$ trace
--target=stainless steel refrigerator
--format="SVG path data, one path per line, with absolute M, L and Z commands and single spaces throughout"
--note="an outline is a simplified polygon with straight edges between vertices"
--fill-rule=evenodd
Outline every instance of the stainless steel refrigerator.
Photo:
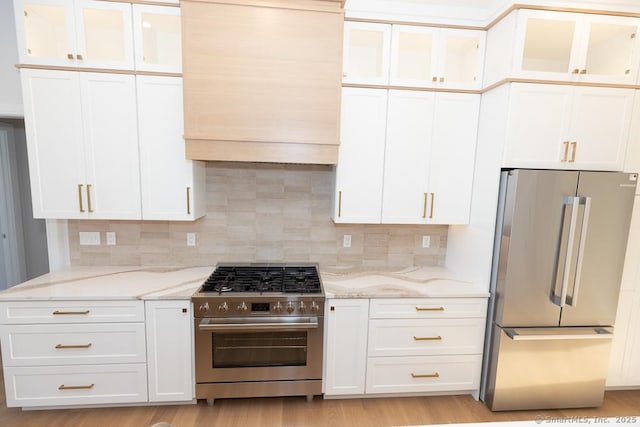
M 502 171 L 496 229 L 489 310 L 481 392 L 481 397 L 491 410 L 506 410 L 587 407 L 599 406 L 603 400 L 611 342 L 637 178 L 637 174 L 579 171 L 522 170 Z

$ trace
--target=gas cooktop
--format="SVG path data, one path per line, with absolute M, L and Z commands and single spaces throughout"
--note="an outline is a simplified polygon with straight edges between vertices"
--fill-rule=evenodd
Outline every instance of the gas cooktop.
M 220 294 L 237 292 L 248 293 L 258 293 L 315 294 L 322 293 L 322 288 L 318 271 L 317 264 L 280 264 L 260 263 L 240 264 L 222 263 L 217 265 L 215 270 L 204 283 L 198 292 L 205 293 L 216 293 Z

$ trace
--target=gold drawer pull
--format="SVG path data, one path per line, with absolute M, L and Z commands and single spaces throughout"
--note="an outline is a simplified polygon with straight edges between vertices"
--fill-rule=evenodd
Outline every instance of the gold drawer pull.
M 70 345 L 58 344 L 54 347 L 57 349 L 73 349 L 86 348 L 90 348 L 92 345 L 92 343 L 87 343 L 89 344 L 79 345 Z
M 421 337 L 413 336 L 413 339 L 416 341 L 433 341 L 442 340 L 442 337 L 440 336 L 428 337 Z
M 419 307 L 417 306 L 415 307 L 416 311 L 443 311 L 445 310 L 444 307 L 440 306 L 441 307 Z
M 87 385 L 73 386 L 67 386 L 63 384 L 58 387 L 58 390 L 69 390 L 86 389 L 90 389 L 94 387 L 94 384 Z
M 437 373 L 429 374 L 421 374 L 411 373 L 412 378 L 439 378 L 439 374 L 436 372 Z
M 64 311 L 56 310 L 51 314 L 56 315 L 85 315 L 90 313 L 90 310 L 78 311 Z

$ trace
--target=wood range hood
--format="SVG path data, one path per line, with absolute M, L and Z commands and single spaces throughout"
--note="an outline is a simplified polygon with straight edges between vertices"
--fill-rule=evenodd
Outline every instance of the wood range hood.
M 338 159 L 344 11 L 342 0 L 181 0 L 183 43 L 184 124 L 187 159 L 200 160 L 325 164 L 336 164 Z

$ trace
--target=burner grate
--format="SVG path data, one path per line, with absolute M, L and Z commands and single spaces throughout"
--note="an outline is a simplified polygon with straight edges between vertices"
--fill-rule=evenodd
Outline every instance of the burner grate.
M 261 293 L 265 292 L 288 293 L 322 293 L 320 281 L 316 266 L 284 266 L 262 265 L 240 266 L 225 265 L 218 266 L 201 287 L 201 292 L 215 292 L 219 293 L 234 292 L 254 292 Z

